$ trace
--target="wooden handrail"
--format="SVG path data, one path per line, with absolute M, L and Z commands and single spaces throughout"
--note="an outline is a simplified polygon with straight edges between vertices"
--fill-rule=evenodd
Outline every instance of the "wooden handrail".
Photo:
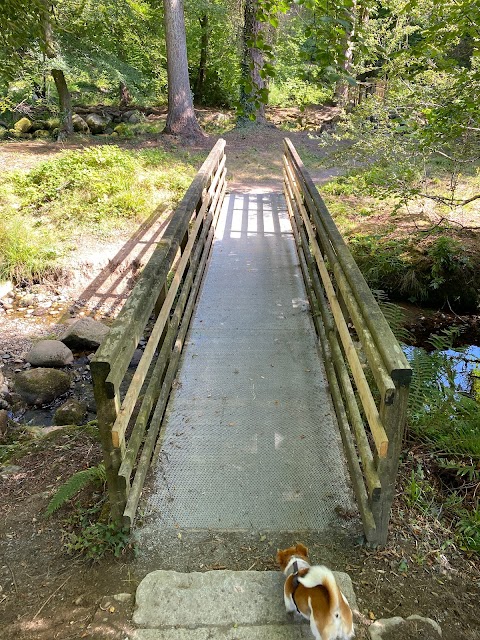
M 350 286 L 367 325 L 391 377 L 400 384 L 408 385 L 411 378 L 411 369 L 402 350 L 372 293 L 351 254 L 341 234 L 328 211 L 304 165 L 290 140 L 286 137 L 285 145 L 298 171 L 298 175 L 304 186 L 304 190 L 312 200 L 318 213 L 318 218 L 327 235 Z
M 386 540 L 390 512 L 404 428 L 406 407 L 411 370 L 401 348 L 294 147 L 290 140 L 285 139 L 284 170 L 285 196 L 315 323 L 323 353 L 328 380 L 353 484 L 357 498 L 367 540 L 383 544 Z M 364 370 L 367 364 L 375 384 L 369 382 Z M 376 447 L 372 453 L 370 437 Z M 355 331 L 354 337 L 350 330 L 352 324 Z M 375 398 L 379 396 L 378 407 Z
M 118 523 L 131 526 L 158 435 L 186 333 L 212 243 L 215 224 L 221 208 L 226 188 L 225 141 L 220 139 L 212 149 L 171 218 L 149 261 L 146 265 L 105 340 L 97 351 L 91 363 L 91 367 L 100 433 L 104 456 L 112 519 Z M 141 338 L 146 338 L 146 346 L 126 392 L 122 392 L 126 372 Z M 153 313 L 153 329 L 147 328 Z M 171 270 L 174 274 L 169 284 L 167 279 Z

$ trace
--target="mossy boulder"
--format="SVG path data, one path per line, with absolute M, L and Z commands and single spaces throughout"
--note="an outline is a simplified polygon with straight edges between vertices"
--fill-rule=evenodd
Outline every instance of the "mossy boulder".
M 73 114 L 72 117 L 72 122 L 74 130 L 74 131 L 86 134 L 90 134 L 90 130 L 88 125 L 84 119 L 81 116 L 77 114 Z
M 125 122 L 127 122 L 131 124 L 138 124 L 141 122 L 145 121 L 145 115 L 141 112 L 137 110 L 130 110 L 132 111 L 127 111 L 123 113 L 122 120 Z
M 35 368 L 15 374 L 14 383 L 15 392 L 30 406 L 39 406 L 51 403 L 57 398 L 69 391 L 71 383 L 70 375 L 63 371 L 49 368 Z
M 24 134 L 20 131 L 18 131 L 15 129 L 9 129 L 8 132 L 8 137 L 10 138 L 19 139 L 23 138 Z
M 46 122 L 46 126 L 45 128 L 52 132 L 60 127 L 60 122 L 59 118 L 49 118 Z
M 25 117 L 24 117 L 17 121 L 14 126 L 14 130 L 19 132 L 22 133 L 28 133 L 32 128 L 33 123 L 32 122 L 29 118 Z
M 81 425 L 84 421 L 87 414 L 87 408 L 85 404 L 74 398 L 70 398 L 56 410 L 52 420 L 55 425 Z
M 32 133 L 36 132 L 38 130 L 43 130 L 48 129 L 48 125 L 46 121 L 44 120 L 36 120 L 32 122 L 32 125 L 30 131 Z
M 33 134 L 33 138 L 38 139 L 46 139 L 51 137 L 51 133 L 47 130 L 41 129 L 40 130 L 36 130 Z
M 114 129 L 114 133 L 118 134 L 120 136 L 127 136 L 131 134 L 131 130 L 129 126 L 125 123 L 119 123 Z

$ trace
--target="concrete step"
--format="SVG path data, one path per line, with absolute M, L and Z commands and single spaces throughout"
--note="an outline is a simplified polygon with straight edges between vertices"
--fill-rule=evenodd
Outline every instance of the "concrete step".
M 219 571 L 184 573 L 160 570 L 148 574 L 138 587 L 136 597 L 136 609 L 132 620 L 137 630 L 131 635 L 132 640 L 209 640 L 296 640 L 302 638 L 312 638 L 308 622 L 299 616 L 286 613 L 283 601 L 283 589 L 284 577 L 280 572 L 230 571 Z M 344 573 L 335 573 L 336 579 L 352 608 L 356 609 L 356 601 L 350 577 Z

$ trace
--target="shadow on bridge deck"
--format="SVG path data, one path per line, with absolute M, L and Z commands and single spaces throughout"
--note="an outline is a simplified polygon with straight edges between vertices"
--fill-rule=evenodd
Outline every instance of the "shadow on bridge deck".
M 144 514 L 149 516 L 149 531 L 178 527 L 188 529 L 346 532 L 347 527 L 357 528 L 356 506 L 350 487 L 340 439 L 320 357 L 284 199 L 280 193 L 248 194 L 233 193 L 226 197 L 217 229 L 212 255 L 182 358 L 177 384 L 167 410 L 164 432 L 158 448 L 154 486 L 144 504 Z M 353 515 L 346 521 L 345 513 Z

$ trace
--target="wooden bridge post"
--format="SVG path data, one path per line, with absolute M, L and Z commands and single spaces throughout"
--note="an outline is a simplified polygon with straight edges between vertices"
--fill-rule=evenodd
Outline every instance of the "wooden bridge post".
M 118 524 L 122 523 L 123 512 L 126 502 L 126 491 L 118 474 L 122 459 L 122 452 L 121 447 L 114 447 L 112 440 L 112 427 L 118 415 L 120 408 L 120 400 L 118 390 L 111 384 L 107 383 L 107 378 L 110 373 L 110 363 L 98 361 L 92 360 L 91 369 L 101 444 L 102 444 L 110 505 L 110 514 L 112 521 Z
M 376 524 L 376 544 L 385 545 L 388 537 L 388 527 L 392 504 L 395 497 L 396 480 L 404 436 L 409 389 L 408 385 L 397 385 L 397 386 L 392 403 L 388 404 L 382 401 L 380 408 L 380 417 L 388 437 L 389 446 L 387 457 L 377 459 L 377 470 L 381 484 L 381 499 L 377 502 L 372 502 L 371 506 Z

